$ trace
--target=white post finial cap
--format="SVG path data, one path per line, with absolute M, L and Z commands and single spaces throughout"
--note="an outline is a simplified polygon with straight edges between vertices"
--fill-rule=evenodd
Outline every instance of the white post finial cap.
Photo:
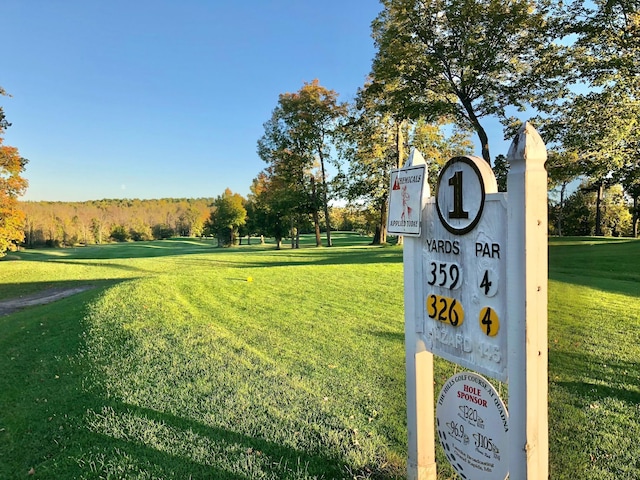
M 547 150 L 543 140 L 535 128 L 529 122 L 525 122 L 516 135 L 508 151 L 507 158 L 512 167 L 519 162 L 523 162 L 527 163 L 527 168 L 538 166 L 543 167 L 547 159 Z
M 425 165 L 427 163 L 426 162 L 419 150 L 418 151 L 415 147 L 411 147 L 410 155 L 407 161 L 404 166 L 405 167 L 421 165 Z

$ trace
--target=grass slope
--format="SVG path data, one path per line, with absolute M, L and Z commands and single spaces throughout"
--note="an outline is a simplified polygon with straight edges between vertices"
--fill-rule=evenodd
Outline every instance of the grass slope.
M 406 449 L 401 247 L 367 247 L 367 238 L 336 234 L 337 247 L 274 251 L 271 246 L 251 245 L 233 249 L 216 249 L 207 241 L 183 240 L 22 252 L 0 263 L 0 300 L 52 287 L 92 284 L 97 288 L 49 305 L 33 307 L 0 319 L 0 479 L 24 478 L 32 468 L 33 478 L 158 478 L 275 479 L 404 478 Z M 638 429 L 640 328 L 639 242 L 592 239 L 551 240 L 549 318 L 551 478 L 640 479 Z M 456 367 L 436 360 L 437 389 Z M 439 450 L 439 479 L 455 478 Z

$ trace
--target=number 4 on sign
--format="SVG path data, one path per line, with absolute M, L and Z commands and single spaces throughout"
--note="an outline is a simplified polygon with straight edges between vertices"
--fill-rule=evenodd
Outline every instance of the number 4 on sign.
M 494 297 L 498 291 L 498 276 L 494 269 L 481 268 L 479 273 L 480 283 L 478 285 L 482 294 L 488 297 Z
M 500 326 L 499 318 L 496 312 L 490 307 L 485 307 L 480 311 L 479 320 L 480 326 L 483 332 L 488 336 L 492 337 L 496 336 L 499 330 Z

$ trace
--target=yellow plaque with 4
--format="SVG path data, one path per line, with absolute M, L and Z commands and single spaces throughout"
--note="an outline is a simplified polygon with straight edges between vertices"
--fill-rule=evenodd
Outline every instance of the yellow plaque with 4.
M 496 336 L 500 328 L 500 324 L 498 315 L 495 310 L 490 307 L 485 307 L 481 309 L 479 316 L 479 322 L 481 330 L 488 336 L 492 337 Z

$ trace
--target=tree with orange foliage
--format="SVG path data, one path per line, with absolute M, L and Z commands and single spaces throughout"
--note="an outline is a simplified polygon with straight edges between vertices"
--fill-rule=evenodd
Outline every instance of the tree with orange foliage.
M 23 224 L 24 220 L 24 213 L 18 209 L 18 197 L 26 191 L 28 183 L 20 174 L 24 171 L 27 160 L 19 155 L 18 149 L 14 147 L 3 145 L 3 138 L 0 136 L 0 257 L 8 251 L 15 250 L 18 243 L 24 240 Z M 3 110 L 0 106 L 0 134 L 10 125 L 6 120 Z M 5 91 L 0 86 L 0 95 L 7 95 Z

